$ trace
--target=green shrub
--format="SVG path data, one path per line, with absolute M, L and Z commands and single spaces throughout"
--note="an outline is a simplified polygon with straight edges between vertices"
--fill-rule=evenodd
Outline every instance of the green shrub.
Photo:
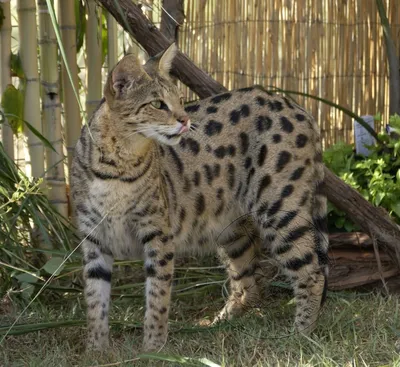
M 324 153 L 324 161 L 327 167 L 331 170 L 348 184 L 359 192 L 363 197 L 374 205 L 382 207 L 386 209 L 391 217 L 398 223 L 400 223 L 400 141 L 391 138 L 385 134 L 379 134 L 379 138 L 384 143 L 370 147 L 372 154 L 368 157 L 361 156 L 355 154 L 353 145 L 342 143 L 338 143 L 328 149 Z M 348 231 L 359 230 L 347 215 L 329 203 L 328 206 L 328 212 L 329 226 L 331 231 L 344 230 Z

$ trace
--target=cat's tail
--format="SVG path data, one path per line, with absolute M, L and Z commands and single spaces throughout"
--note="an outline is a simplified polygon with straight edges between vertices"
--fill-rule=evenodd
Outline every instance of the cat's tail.
M 321 301 L 321 305 L 325 301 L 327 289 L 328 263 L 329 262 L 328 255 L 329 240 L 327 218 L 327 200 L 325 192 L 324 176 L 324 166 L 322 160 L 322 148 L 319 148 L 316 153 L 315 160 L 315 181 L 316 183 L 314 195 L 314 200 L 312 204 L 312 218 L 314 230 L 316 251 L 321 269 L 325 277 L 325 281 L 323 295 Z

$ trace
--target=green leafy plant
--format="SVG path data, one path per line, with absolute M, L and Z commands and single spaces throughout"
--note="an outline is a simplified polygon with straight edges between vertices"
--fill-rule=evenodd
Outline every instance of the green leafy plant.
M 331 170 L 348 184 L 359 192 L 363 197 L 374 205 L 386 209 L 396 222 L 400 224 L 400 141 L 392 138 L 385 134 L 379 134 L 379 138 L 384 144 L 369 147 L 371 151 L 370 156 L 366 157 L 355 154 L 353 145 L 342 143 L 338 143 L 328 149 L 324 153 L 324 161 L 327 167 Z M 328 210 L 329 225 L 331 230 L 341 230 L 352 231 L 358 229 L 346 215 L 345 213 L 339 210 L 329 203 Z
M 0 142 L 0 280 L 0 295 L 12 289 L 17 285 L 18 291 L 25 297 L 30 296 L 34 290 L 35 283 L 44 281 L 45 277 L 54 272 L 60 266 L 64 256 L 74 245 L 75 238 L 70 225 L 55 209 L 44 194 L 41 187 L 42 179 L 29 179 L 7 155 Z

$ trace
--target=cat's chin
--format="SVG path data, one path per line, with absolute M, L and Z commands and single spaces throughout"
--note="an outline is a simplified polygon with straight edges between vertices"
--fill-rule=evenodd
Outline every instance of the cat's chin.
M 169 136 L 163 135 L 158 135 L 156 136 L 156 140 L 160 143 L 165 145 L 174 146 L 180 143 L 182 136 L 177 134 L 175 135 L 167 135 Z

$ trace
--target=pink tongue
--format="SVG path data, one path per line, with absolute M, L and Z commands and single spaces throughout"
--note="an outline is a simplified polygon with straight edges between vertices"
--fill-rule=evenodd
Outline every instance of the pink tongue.
M 186 125 L 182 125 L 182 126 L 179 131 L 178 133 L 181 134 L 189 130 L 188 126 Z

